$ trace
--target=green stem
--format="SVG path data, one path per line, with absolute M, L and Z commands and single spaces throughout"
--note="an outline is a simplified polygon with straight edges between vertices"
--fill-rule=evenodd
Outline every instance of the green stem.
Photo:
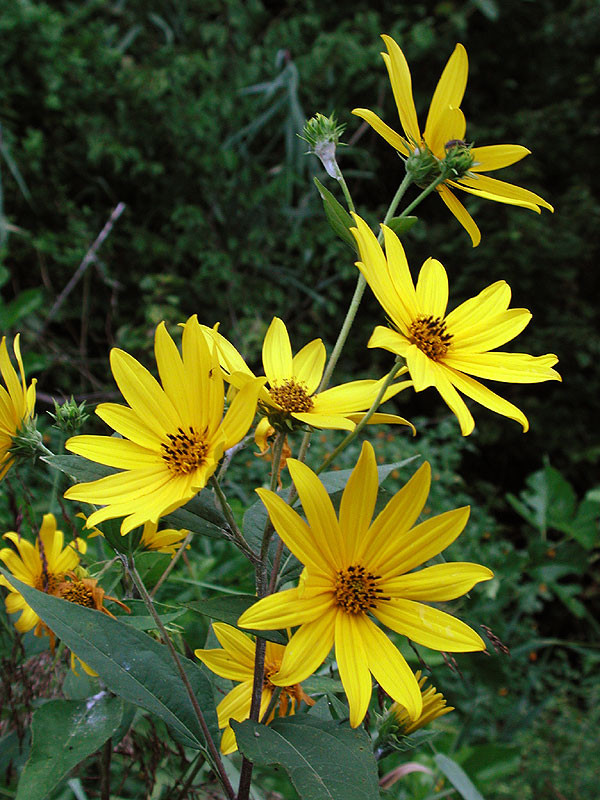
M 250 546 L 239 529 L 225 495 L 214 475 L 208 480 L 214 490 L 220 505 L 226 518 L 231 534 L 233 540 L 242 552 L 255 567 L 259 563 L 259 559 Z
M 235 800 L 235 793 L 226 773 L 224 765 L 219 752 L 213 740 L 202 712 L 179 656 L 155 608 L 152 600 L 135 566 L 133 556 L 128 560 L 124 558 L 125 566 L 141 596 L 161 635 L 162 640 L 167 647 L 189 697 L 191 704 L 204 735 L 207 747 L 212 757 L 213 765 L 218 773 L 222 786 L 230 800 Z
M 403 217 L 407 216 L 417 205 L 421 203 L 423 199 L 436 189 L 438 185 L 439 185 L 445 181 L 447 176 L 442 174 L 437 178 L 418 195 L 398 216 Z M 386 224 L 386 220 L 384 220 L 384 224 Z
M 362 419 L 356 426 L 354 430 L 348 434 L 345 438 L 329 457 L 327 457 L 320 467 L 316 470 L 316 474 L 322 472 L 358 435 L 367 424 L 381 403 L 387 389 L 392 383 L 399 370 L 404 366 L 398 360 L 386 377 L 377 395 L 370 408 Z
M 355 211 L 355 207 L 345 180 L 338 166 L 338 172 L 337 179 L 340 186 L 345 197 L 348 208 L 351 212 Z
M 269 592 L 267 585 L 268 552 L 274 530 L 270 517 L 268 515 L 263 534 L 260 555 L 259 565 L 257 569 L 257 593 L 259 598 L 266 596 Z M 278 484 L 279 468 L 285 437 L 284 433 L 278 431 L 272 446 L 272 464 L 270 486 L 270 491 L 275 492 Z

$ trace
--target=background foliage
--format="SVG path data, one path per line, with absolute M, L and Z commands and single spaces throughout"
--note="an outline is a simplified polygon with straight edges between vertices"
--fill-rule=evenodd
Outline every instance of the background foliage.
M 479 408 L 475 435 L 458 441 L 456 424 L 432 393 L 398 401 L 399 414 L 424 416 L 416 443 L 394 433 L 377 441 L 388 462 L 419 453 L 432 461 L 436 478 L 430 513 L 472 502 L 472 523 L 451 557 L 486 562 L 499 576 L 462 608 L 476 625 L 485 620 L 513 652 L 486 660 L 462 657 L 458 674 L 433 661 L 435 679 L 462 714 L 445 718 L 438 749 L 454 753 L 488 797 L 587 797 L 594 781 L 586 748 L 595 728 L 598 600 L 597 525 L 599 446 L 597 436 L 600 340 L 597 327 L 598 228 L 600 204 L 593 178 L 600 170 L 597 142 L 600 18 L 595 0 L 413 3 L 387 2 L 384 12 L 352 0 L 337 4 L 227 0 L 160 0 L 0 4 L 0 318 L 3 335 L 22 331 L 28 373 L 39 378 L 41 418 L 52 396 L 103 399 L 116 396 L 108 368 L 108 347 L 121 346 L 148 364 L 154 326 L 163 318 L 172 327 L 192 314 L 220 328 L 252 361 L 274 313 L 284 317 L 296 348 L 319 333 L 328 345 L 357 278 L 351 252 L 330 232 L 311 176 L 336 191 L 295 134 L 314 111 L 335 112 L 348 125 L 339 160 L 358 207 L 373 209 L 368 221 L 380 219 L 401 178 L 401 163 L 390 148 L 349 112 L 354 106 L 372 107 L 394 126 L 397 116 L 380 53 L 382 31 L 396 37 L 411 64 L 417 108 L 423 110 L 455 41 L 464 42 L 471 62 L 465 105 L 468 138 L 478 144 L 519 142 L 534 154 L 502 175 L 541 194 L 556 206 L 553 217 L 471 198 L 467 203 L 482 230 L 483 242 L 477 250 L 435 197 L 424 204 L 423 219 L 405 238 L 413 270 L 432 253 L 448 268 L 454 304 L 503 277 L 513 286 L 513 305 L 531 308 L 535 318 L 516 346 L 529 353 L 557 352 L 564 384 L 511 387 L 511 397 L 529 416 L 532 430 L 524 437 L 516 426 Z M 190 601 L 203 599 L 216 586 L 253 591 L 242 583 L 242 565 L 231 555 L 224 566 L 222 542 L 197 538 L 188 569 L 175 576 L 177 591 Z M 338 378 L 382 375 L 389 368 L 386 354 L 364 348 L 381 311 L 367 292 Z M 127 205 L 83 277 L 60 305 L 56 301 L 119 201 Z M 228 488 L 243 506 L 263 473 L 252 455 L 230 472 Z M 3 531 L 19 526 L 24 490 L 12 482 L 0 505 Z M 394 797 L 427 797 L 421 775 L 413 775 L 393 787 Z M 579 753 L 582 778 L 576 786 L 560 772 L 549 774 L 539 764 L 559 761 L 568 769 Z M 207 629 L 192 613 L 179 623 L 199 647 Z M 32 697 L 4 700 L 13 722 Z M 4 643 L 6 665 L 15 664 L 15 644 L 7 631 Z M 138 726 L 132 753 L 155 734 Z M 146 774 L 158 782 L 160 756 Z

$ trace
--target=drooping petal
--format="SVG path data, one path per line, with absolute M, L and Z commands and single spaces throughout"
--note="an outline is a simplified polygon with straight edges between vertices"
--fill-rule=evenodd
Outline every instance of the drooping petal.
M 443 318 L 446 312 L 448 300 L 448 279 L 446 271 L 441 263 L 437 259 L 429 258 L 424 263 L 419 274 L 416 290 L 417 300 L 421 313 L 427 316 Z
M 279 671 L 270 677 L 272 684 L 280 686 L 289 686 L 301 682 L 318 669 L 329 653 L 333 644 L 335 627 L 336 610 L 331 606 L 312 621 L 304 624 L 295 632 L 286 647 Z
M 304 346 L 292 359 L 292 373 L 297 382 L 304 384 L 308 395 L 312 395 L 317 389 L 320 383 L 324 370 L 326 358 L 326 352 L 325 347 L 321 339 L 316 339 Z
M 299 598 L 297 588 L 282 591 L 259 600 L 242 614 L 238 621 L 238 626 L 259 630 L 280 629 L 304 624 L 324 616 L 331 607 L 331 597 L 323 594 L 313 598 Z
M 477 583 L 493 578 L 493 573 L 488 568 L 477 564 L 461 562 L 451 562 L 430 566 L 418 571 L 396 577 L 382 582 L 380 587 L 384 593 L 405 599 L 426 601 L 430 602 L 447 601 L 461 596 L 469 592 Z
M 410 150 L 405 141 L 400 135 L 389 126 L 377 115 L 368 109 L 362 108 L 355 108 L 351 112 L 365 121 L 396 150 L 406 156 L 410 155 Z
M 270 385 L 274 386 L 293 377 L 292 358 L 292 351 L 288 333 L 285 325 L 281 319 L 274 317 L 268 329 L 263 342 L 262 358 L 266 376 Z
M 369 658 L 365 649 L 358 620 L 361 615 L 353 615 L 339 611 L 336 616 L 335 629 L 335 655 L 341 680 L 348 700 L 350 713 L 350 725 L 355 728 L 363 721 L 371 698 L 372 690 L 372 683 L 369 668 Z
M 425 126 L 424 138 L 435 153 L 436 151 L 430 142 L 436 142 L 444 113 L 449 108 L 459 108 L 463 98 L 466 86 L 468 73 L 468 57 L 465 49 L 461 43 L 457 44 L 444 69 L 436 87 L 431 102 Z
M 318 414 L 345 414 L 353 412 L 368 410 L 377 397 L 386 379 L 376 380 L 367 379 L 348 382 L 326 390 L 313 397 L 314 405 L 314 412 Z M 382 403 L 394 396 L 407 387 L 398 382 L 387 389 L 380 403 Z
M 520 160 L 531 153 L 528 149 L 520 145 L 495 145 L 478 147 L 474 147 L 470 150 L 474 158 L 474 162 L 470 169 L 471 172 L 487 172 L 502 168 L 513 164 Z
M 340 505 L 339 518 L 340 527 L 344 538 L 344 545 L 345 563 L 355 563 L 358 551 L 362 548 L 364 539 L 369 527 L 374 512 L 379 483 L 375 455 L 372 445 L 365 441 L 362 446 L 360 456 L 349 478 L 343 493 Z
M 406 360 L 414 387 L 415 391 L 419 392 L 431 386 L 436 386 L 439 372 L 439 365 L 425 354 L 420 348 L 413 344 L 409 346 L 406 352 Z
M 482 384 L 470 377 L 450 368 L 446 368 L 450 374 L 450 379 L 459 391 L 471 398 L 485 407 L 503 416 L 513 419 L 521 424 L 525 433 L 529 428 L 529 423 L 526 417 L 520 409 Z
M 467 232 L 471 238 L 473 247 L 478 246 L 482 237 L 479 229 L 470 214 L 454 194 L 444 183 L 437 187 L 437 191 L 442 200 L 450 211 Z
M 383 34 L 382 38 L 386 45 L 389 55 L 382 54 L 387 68 L 401 123 L 405 133 L 409 140 L 418 144 L 421 138 L 412 91 L 412 84 L 410 70 L 403 52 L 395 41 L 390 36 Z
M 217 711 L 219 727 L 224 727 L 229 724 L 229 720 L 242 721 L 248 718 L 251 704 L 252 688 L 252 680 L 247 680 L 233 688 L 223 699 L 217 707 Z
M 312 427 L 324 429 L 342 430 L 353 431 L 355 426 L 345 415 L 328 414 L 311 411 L 309 412 L 292 412 L 291 416 L 295 419 Z
M 415 473 L 400 491 L 395 494 L 376 518 L 370 528 L 356 548 L 354 557 L 357 562 L 368 564 L 375 572 L 379 571 L 390 555 L 396 548 L 396 537 L 409 530 L 420 514 L 428 497 L 431 478 L 431 469 L 429 463 L 425 462 Z
M 453 386 L 454 376 L 449 368 L 440 368 L 436 374 L 436 387 L 445 402 L 456 416 L 460 426 L 462 435 L 467 436 L 473 431 L 475 423 L 471 414 L 464 401 Z
M 472 652 L 486 649 L 482 638 L 465 623 L 446 613 L 418 602 L 398 599 L 390 602 L 381 602 L 373 612 L 378 619 L 393 630 L 406 636 L 416 643 L 432 649 L 448 652 Z
M 365 616 L 357 616 L 355 624 L 360 632 L 368 662 L 369 669 L 382 689 L 396 701 L 402 703 L 412 720 L 416 720 L 420 716 L 422 709 L 422 695 L 417 681 L 413 672 L 400 652 L 392 643 L 383 631 Z
M 520 187 L 478 173 L 475 177 L 464 176 L 456 181 L 449 181 L 450 185 L 474 195 L 486 199 L 527 208 L 541 214 L 540 206 L 545 207 L 553 212 L 553 207 L 542 198 L 534 193 Z
M 487 287 L 474 297 L 465 301 L 447 315 L 445 319 L 447 329 L 454 338 L 469 332 L 471 328 L 481 326 L 485 327 L 488 319 L 499 315 L 507 310 L 511 299 L 511 288 L 505 281 L 501 280 L 494 283 Z
M 250 379 L 243 388 L 236 394 L 231 403 L 222 422 L 222 430 L 224 439 L 223 444 L 224 449 L 228 449 L 239 442 L 245 435 L 250 427 L 254 418 L 259 394 L 264 384 L 264 378 Z

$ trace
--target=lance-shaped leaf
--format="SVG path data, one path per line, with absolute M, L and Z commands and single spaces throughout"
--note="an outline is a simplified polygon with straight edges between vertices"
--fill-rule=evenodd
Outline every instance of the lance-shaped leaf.
M 387 224 L 394 232 L 400 238 L 418 222 L 418 217 L 414 216 L 408 216 L 404 217 L 392 217 Z
M 278 764 L 284 767 L 302 800 L 379 800 L 378 778 L 376 764 L 367 734 L 362 729 L 352 729 L 348 725 L 321 719 L 313 715 L 297 714 L 291 717 L 276 718 L 268 727 L 249 720 L 239 723 L 231 722 L 240 752 L 256 765 L 265 766 Z
M 186 604 L 187 608 L 218 621 L 224 622 L 237 628 L 237 622 L 240 616 L 249 608 L 257 602 L 257 596 L 247 594 L 231 595 L 227 594 L 215 597 L 208 600 L 196 601 Z M 281 644 L 287 644 L 287 638 L 281 631 L 271 631 L 243 629 L 244 633 L 253 634 L 262 638 Z
M 198 749 L 204 749 L 205 743 L 201 726 L 193 710 L 189 697 L 166 646 L 128 625 L 99 612 L 41 592 L 18 580 L 3 568 L 1 572 L 59 639 L 100 676 L 110 690 L 124 699 L 155 714 L 165 721 L 185 745 Z M 211 684 L 198 665 L 180 655 L 185 671 L 213 738 L 218 739 L 218 728 Z
M 356 250 L 356 243 L 353 236 L 348 230 L 352 227 L 356 227 L 356 224 L 350 215 L 336 199 L 332 193 L 322 185 L 318 179 L 314 178 L 315 184 L 321 196 L 326 216 L 332 228 L 339 237 L 354 250 Z
M 32 745 L 30 755 L 19 781 L 16 800 L 43 800 L 75 766 L 100 748 L 118 730 L 123 712 L 123 701 L 119 698 L 110 696 L 107 692 L 103 692 L 84 701 L 52 700 L 35 710 L 32 721 Z

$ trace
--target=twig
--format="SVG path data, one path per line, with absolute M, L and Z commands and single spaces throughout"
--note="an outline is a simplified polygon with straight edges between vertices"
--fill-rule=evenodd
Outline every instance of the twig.
M 111 214 L 108 220 L 96 239 L 86 253 L 83 259 L 75 272 L 56 300 L 49 312 L 38 334 L 38 338 L 42 337 L 49 323 L 56 315 L 67 298 L 84 274 L 88 267 L 96 259 L 96 253 L 110 233 L 114 224 L 124 211 L 126 207 L 123 202 L 119 202 Z

